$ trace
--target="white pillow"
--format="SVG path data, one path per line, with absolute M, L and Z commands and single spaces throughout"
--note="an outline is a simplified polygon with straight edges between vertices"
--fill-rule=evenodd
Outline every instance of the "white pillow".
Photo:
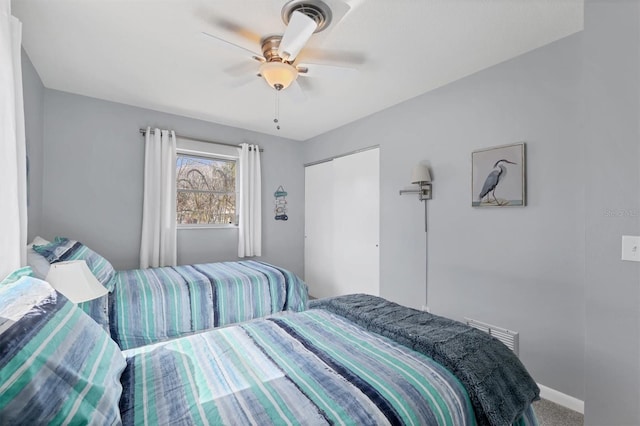
M 49 271 L 50 265 L 46 258 L 38 253 L 33 249 L 33 245 L 42 245 L 49 244 L 50 242 L 38 236 L 36 236 L 32 242 L 27 245 L 27 263 L 32 269 L 35 277 L 41 279 L 45 279 Z
M 33 241 L 29 244 L 28 245 L 29 248 L 32 248 L 33 245 L 45 245 L 50 243 L 51 242 L 39 236 L 36 236 Z

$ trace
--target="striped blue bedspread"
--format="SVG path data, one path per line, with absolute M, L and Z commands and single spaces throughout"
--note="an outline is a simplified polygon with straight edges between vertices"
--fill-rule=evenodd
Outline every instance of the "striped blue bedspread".
M 123 425 L 141 424 L 259 424 L 399 424 L 463 426 L 476 424 L 469 397 L 458 379 L 450 372 L 430 358 L 383 337 L 368 331 L 341 317 L 323 310 L 312 310 L 298 313 L 285 313 L 258 320 L 145 347 L 125 351 L 127 366 L 121 378 L 124 390 L 120 403 Z M 538 424 L 530 406 L 514 425 L 531 426 Z
M 113 339 L 124 349 L 150 344 L 199 331 L 254 319 L 285 310 L 300 311 L 306 308 L 308 297 L 306 284 L 291 272 L 265 263 L 254 261 L 240 261 L 121 271 L 116 272 L 114 279 L 114 290 L 110 298 L 110 328 Z

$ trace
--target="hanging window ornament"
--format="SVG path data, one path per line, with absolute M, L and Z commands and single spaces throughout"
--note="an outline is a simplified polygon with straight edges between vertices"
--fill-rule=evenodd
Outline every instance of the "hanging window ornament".
M 288 220 L 287 211 L 287 203 L 286 199 L 287 193 L 284 189 L 282 185 L 280 185 L 274 194 L 275 200 L 275 205 L 274 209 L 275 215 L 275 220 L 281 220 L 285 221 Z

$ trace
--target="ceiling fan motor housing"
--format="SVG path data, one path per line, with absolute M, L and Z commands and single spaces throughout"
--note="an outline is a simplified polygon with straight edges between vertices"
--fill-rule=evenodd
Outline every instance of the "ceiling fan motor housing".
M 283 36 L 275 35 L 273 36 L 268 36 L 262 40 L 262 48 L 263 56 L 267 62 L 273 62 L 275 61 L 280 62 L 284 62 L 278 54 L 278 49 Z

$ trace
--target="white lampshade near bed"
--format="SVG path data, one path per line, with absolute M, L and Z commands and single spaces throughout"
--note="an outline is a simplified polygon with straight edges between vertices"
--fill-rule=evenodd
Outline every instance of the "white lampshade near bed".
M 90 270 L 84 260 L 73 260 L 52 264 L 46 279 L 55 289 L 69 299 L 73 303 L 79 303 L 95 299 L 107 294 L 108 290 L 99 282 Z

